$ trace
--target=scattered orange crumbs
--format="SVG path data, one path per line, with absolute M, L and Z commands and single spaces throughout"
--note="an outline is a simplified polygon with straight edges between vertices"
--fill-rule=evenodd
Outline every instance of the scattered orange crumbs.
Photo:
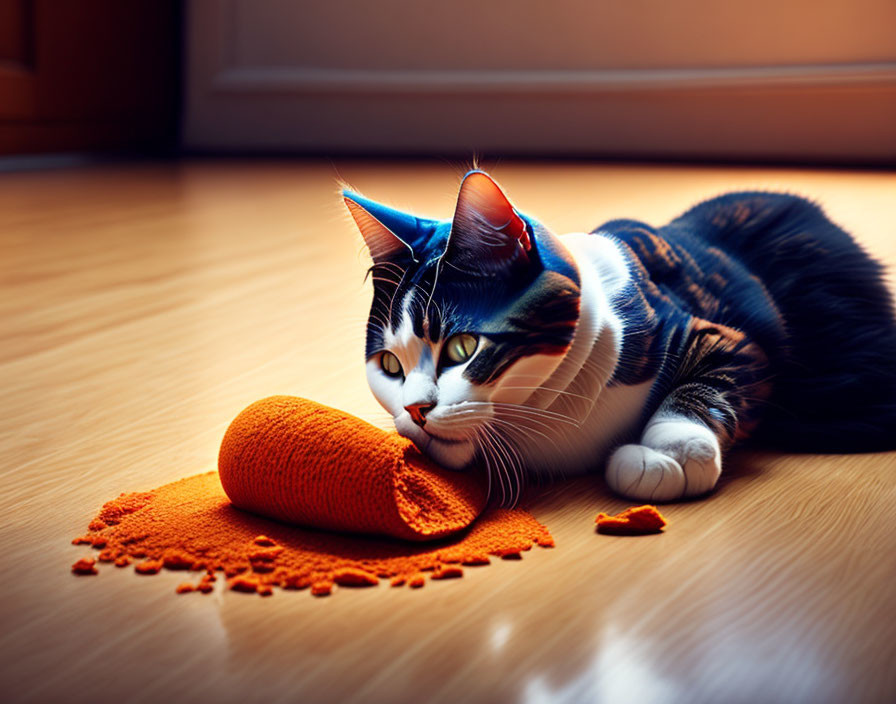
M 268 596 L 274 588 L 305 589 L 320 597 L 331 593 L 336 585 L 345 588 L 373 586 L 384 580 L 396 587 L 405 586 L 415 589 L 424 586 L 427 574 L 433 579 L 447 579 L 463 575 L 462 565 L 488 565 L 490 556 L 515 557 L 537 545 L 551 548 L 555 544 L 548 530 L 523 509 L 488 509 L 465 531 L 427 544 L 370 536 L 361 537 L 290 526 L 235 509 L 224 493 L 216 472 L 208 472 L 138 494 L 124 494 L 104 505 L 91 532 L 72 542 L 101 550 L 102 560 L 123 567 L 133 562 L 135 571 L 146 576 L 165 570 L 190 570 L 204 573 L 197 583 L 182 582 L 175 590 L 180 594 L 213 592 L 216 573 L 224 573 L 228 589 Z M 77 574 L 94 574 L 96 561 L 90 558 L 78 562 Z

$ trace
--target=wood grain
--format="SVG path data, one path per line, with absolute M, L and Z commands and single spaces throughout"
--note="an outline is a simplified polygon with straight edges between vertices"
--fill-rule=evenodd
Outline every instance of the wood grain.
M 715 496 L 666 508 L 671 525 L 661 537 L 617 538 L 594 534 L 595 513 L 624 507 L 597 478 L 546 488 L 532 508 L 558 539 L 556 550 L 534 550 L 521 561 L 467 569 L 465 579 L 409 589 L 341 590 L 326 600 L 292 592 L 265 599 L 220 590 L 209 596 L 173 594 L 181 575 L 138 576 L 130 570 L 103 569 L 98 577 L 74 578 L 67 567 L 87 550 L 68 544 L 106 499 L 214 468 L 218 443 L 229 421 L 251 401 L 275 393 L 303 395 L 387 425 L 363 380 L 363 326 L 370 293 L 362 282 L 366 263 L 362 248 L 335 195 L 337 175 L 373 197 L 429 214 L 449 214 L 462 166 L 423 163 L 195 162 L 0 175 L 0 389 L 0 471 L 2 475 L 0 545 L 0 675 L 5 701 L 315 701 L 608 701 L 626 697 L 651 702 L 892 701 L 896 695 L 896 536 L 891 523 L 896 494 L 896 454 L 815 457 L 743 452 L 732 459 Z M 812 196 L 888 264 L 896 263 L 896 176 L 890 173 L 628 166 L 500 164 L 493 170 L 519 204 L 558 231 L 587 229 L 610 217 L 635 215 L 659 224 L 701 198 L 732 188 L 781 188 Z

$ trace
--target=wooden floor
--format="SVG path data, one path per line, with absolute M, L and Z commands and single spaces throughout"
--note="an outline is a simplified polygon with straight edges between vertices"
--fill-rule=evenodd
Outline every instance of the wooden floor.
M 718 493 L 705 500 L 668 507 L 671 526 L 662 536 L 624 539 L 595 535 L 592 520 L 597 511 L 624 507 L 596 479 L 552 488 L 532 508 L 557 538 L 556 550 L 535 549 L 521 561 L 468 569 L 464 579 L 429 584 L 423 589 L 344 589 L 325 599 L 288 591 L 268 599 L 220 590 L 209 597 L 173 594 L 182 575 L 137 576 L 132 570 L 103 569 L 98 577 L 75 578 L 68 565 L 89 551 L 69 544 L 106 499 L 214 468 L 218 443 L 229 421 L 249 402 L 275 393 L 304 395 L 386 424 L 364 381 L 362 335 L 370 293 L 362 282 L 366 257 L 336 195 L 336 176 L 375 198 L 437 216 L 450 215 L 462 166 L 442 163 L 208 162 L 0 174 L 0 437 L 0 581 L 0 689 L 3 701 L 263 702 L 541 702 L 873 702 L 896 701 L 896 454 L 837 457 L 743 454 L 731 461 Z M 810 195 L 888 264 L 896 263 L 896 175 L 890 173 L 501 163 L 492 169 L 516 203 L 559 232 L 586 229 L 614 216 L 634 216 L 659 224 L 699 199 L 732 188 L 775 188 Z

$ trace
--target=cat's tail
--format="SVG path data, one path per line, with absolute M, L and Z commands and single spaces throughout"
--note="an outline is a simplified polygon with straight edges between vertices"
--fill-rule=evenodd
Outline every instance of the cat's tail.
M 795 417 L 781 413 L 769 414 L 753 439 L 763 445 L 790 452 L 836 453 L 882 452 L 896 449 L 896 402 L 870 404 L 829 418 Z
M 835 316 L 829 316 L 831 326 L 837 326 L 840 330 L 826 329 L 823 322 L 815 320 L 814 343 L 825 348 L 790 360 L 775 383 L 775 389 L 769 401 L 759 435 L 766 444 L 792 451 L 844 453 L 896 450 L 896 325 L 885 299 L 867 303 L 862 314 L 854 310 L 852 318 L 846 317 L 837 322 Z
M 857 247 L 848 253 L 853 261 L 831 258 L 828 272 L 814 276 L 802 272 L 802 287 L 798 292 L 791 289 L 778 299 L 792 336 L 788 355 L 782 360 L 765 418 L 763 432 L 766 438 L 782 449 L 812 452 L 870 452 L 896 449 L 896 318 L 882 267 Z M 781 288 L 780 284 L 771 284 L 770 289 Z

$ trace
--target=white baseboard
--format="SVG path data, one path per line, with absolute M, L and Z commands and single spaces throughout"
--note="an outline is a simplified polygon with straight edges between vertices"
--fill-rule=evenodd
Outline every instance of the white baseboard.
M 504 95 L 509 94 L 540 94 L 652 91 L 707 89 L 763 89 L 777 87 L 896 85 L 896 62 L 872 64 L 785 66 L 730 68 L 536 71 L 528 70 L 477 71 L 467 70 L 376 70 L 290 67 L 225 67 L 212 78 L 212 92 L 224 94 L 282 93 L 298 95 L 310 93 L 364 94 L 385 92 L 416 94 L 440 93 Z

